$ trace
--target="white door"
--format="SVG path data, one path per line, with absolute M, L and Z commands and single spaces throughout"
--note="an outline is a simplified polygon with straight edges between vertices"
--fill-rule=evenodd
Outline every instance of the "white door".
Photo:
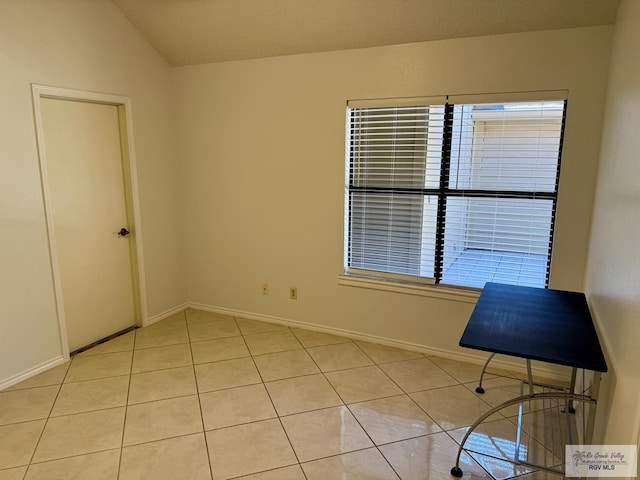
M 123 228 L 129 229 L 126 210 L 118 106 L 76 101 L 42 98 L 41 109 L 50 203 L 55 233 L 55 246 L 60 274 L 66 323 L 70 352 L 136 324 L 131 256 L 128 236 L 119 236 L 118 232 Z

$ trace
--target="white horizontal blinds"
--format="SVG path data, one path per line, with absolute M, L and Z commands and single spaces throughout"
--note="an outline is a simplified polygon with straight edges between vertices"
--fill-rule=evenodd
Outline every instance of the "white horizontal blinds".
M 487 281 L 543 287 L 547 285 L 557 194 L 557 184 L 565 105 L 561 92 L 550 96 L 554 101 L 539 101 L 547 93 L 542 92 L 527 101 L 519 101 L 521 94 L 497 100 L 497 96 L 457 97 L 458 103 L 450 101 L 447 107 L 437 99 L 392 99 L 350 102 L 348 109 L 348 154 L 346 224 L 346 267 L 349 272 L 388 278 L 396 278 L 481 288 Z
M 351 163 L 353 170 L 353 185 L 363 187 L 410 188 L 421 189 L 425 187 L 437 188 L 439 183 L 442 134 L 444 126 L 444 106 L 407 106 L 387 108 L 351 108 Z
M 444 116 L 444 107 L 427 105 L 404 105 L 400 106 L 349 107 L 349 149 L 348 220 L 349 236 L 347 260 L 347 268 L 408 276 L 416 278 L 433 276 L 437 198 L 429 194 L 428 189 L 437 189 L 439 184 Z
M 542 287 L 548 283 L 548 271 L 557 187 L 558 167 L 565 102 L 554 101 L 455 105 L 454 111 L 451 159 L 449 172 L 444 172 L 446 186 L 446 215 L 441 260 L 442 270 L 441 283 L 446 283 L 481 288 L 486 281 Z
M 553 201 L 538 199 L 447 197 L 445 234 L 444 238 L 443 271 L 441 283 L 482 288 L 487 281 L 529 286 L 542 287 L 546 286 L 550 230 L 553 217 Z
M 558 155 L 563 115 L 563 102 L 538 102 L 530 103 L 455 105 L 454 110 L 454 131 L 451 163 L 452 167 L 448 179 L 449 189 L 472 189 L 535 192 L 555 192 Z
M 437 204 L 437 199 L 421 195 L 352 191 L 350 195 L 350 223 L 349 268 L 356 269 L 383 272 L 414 277 L 433 278 L 433 263 L 435 243 L 435 216 L 438 208 L 428 208 Z

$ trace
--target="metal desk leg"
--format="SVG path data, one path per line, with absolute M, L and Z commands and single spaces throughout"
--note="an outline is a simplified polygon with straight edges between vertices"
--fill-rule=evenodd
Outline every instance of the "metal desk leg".
M 571 380 L 570 387 L 570 392 L 573 393 L 575 392 L 575 388 L 577 375 L 577 368 L 573 367 L 572 370 Z M 572 400 L 570 400 L 568 404 L 568 412 L 574 415 L 576 411 Z
M 530 395 L 523 395 L 506 401 L 490 409 L 477 419 L 469 428 L 463 438 L 458 449 L 455 465 L 450 471 L 451 475 L 458 478 L 463 477 L 463 472 L 460 466 L 460 460 L 466 441 L 476 428 L 488 418 L 496 413 L 500 410 L 512 405 L 522 402 L 531 398 Z
M 482 394 L 486 391 L 484 389 L 482 386 L 482 381 L 487 368 L 490 362 L 496 354 L 492 353 L 488 358 L 482 370 L 480 378 L 478 387 L 475 390 L 477 393 Z
M 595 415 L 596 398 L 582 394 L 570 393 L 538 393 L 533 395 L 529 394 L 519 396 L 506 401 L 490 409 L 477 419 L 469 428 L 462 439 L 459 446 L 454 467 L 451 468 L 450 473 L 453 476 L 459 478 L 463 476 L 463 472 L 460 466 L 461 456 L 468 439 L 478 426 L 488 418 L 504 408 L 534 399 L 547 400 L 564 400 L 562 401 L 574 400 L 591 404 Z M 562 472 L 542 465 L 538 465 L 515 458 L 513 460 L 505 459 L 504 460 L 515 465 L 522 465 L 531 467 L 540 470 L 548 471 L 552 473 L 562 475 Z M 589 442 L 593 431 L 594 415 L 590 414 L 587 427 L 587 439 Z M 597 394 L 599 383 L 599 374 L 596 372 L 592 386 L 592 393 Z
M 597 406 L 597 400 L 599 393 L 601 377 L 601 373 L 596 371 L 593 375 L 591 387 L 589 394 L 590 397 L 596 400 L 589 408 L 589 412 L 586 429 L 585 436 L 585 443 L 591 443 L 593 436 L 594 427 L 595 421 L 595 417 Z

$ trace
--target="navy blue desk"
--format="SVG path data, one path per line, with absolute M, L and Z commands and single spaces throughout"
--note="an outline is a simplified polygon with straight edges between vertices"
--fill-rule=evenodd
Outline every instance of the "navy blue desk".
M 460 346 L 513 356 L 606 373 L 607 367 L 585 297 L 583 293 L 517 286 L 494 283 L 486 283 L 459 343 Z
M 467 438 L 481 422 L 501 409 L 524 401 L 540 397 L 567 400 L 568 410 L 573 412 L 573 401 L 592 403 L 594 407 L 590 414 L 593 418 L 601 371 L 607 372 L 607 366 L 587 304 L 584 293 L 490 283 L 486 283 L 460 341 L 459 346 L 492 352 L 483 369 L 477 393 L 484 393 L 482 378 L 491 359 L 497 353 L 527 359 L 529 394 L 514 398 L 497 406 L 478 419 L 469 429 L 460 446 L 455 467 L 450 471 L 456 478 L 462 476 L 459 460 Z M 534 394 L 530 360 L 536 360 L 572 367 L 571 385 L 568 392 Z M 590 395 L 574 393 L 577 368 L 595 372 Z M 513 461 L 519 464 L 532 465 L 523 462 Z

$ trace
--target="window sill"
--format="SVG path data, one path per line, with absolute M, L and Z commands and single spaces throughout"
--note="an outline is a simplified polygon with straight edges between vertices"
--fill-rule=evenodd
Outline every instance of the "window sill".
M 458 288 L 442 286 L 421 285 L 377 279 L 352 275 L 342 274 L 338 276 L 338 284 L 341 285 L 406 294 L 422 296 L 467 303 L 475 304 L 482 290 Z

